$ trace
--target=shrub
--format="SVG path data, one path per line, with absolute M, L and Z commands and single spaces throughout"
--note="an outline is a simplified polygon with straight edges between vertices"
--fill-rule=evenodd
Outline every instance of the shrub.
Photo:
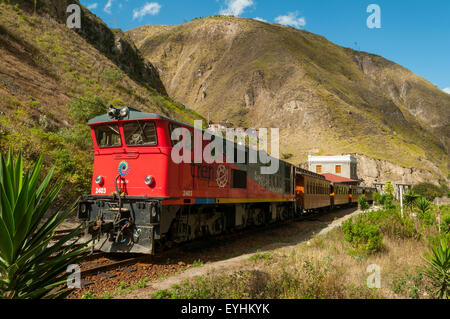
M 97 96 L 89 96 L 85 97 L 79 97 L 71 101 L 69 106 L 70 110 L 70 113 L 74 119 L 78 123 L 85 123 L 96 116 L 106 113 L 107 108 L 102 98 Z
M 368 213 L 366 217 L 370 223 L 376 224 L 380 227 L 380 231 L 384 234 L 390 237 L 395 238 L 411 238 L 416 237 L 419 235 L 416 229 L 414 221 L 412 218 L 402 217 L 398 210 L 381 210 L 377 211 Z
M 442 217 L 441 226 L 441 230 L 442 232 L 447 234 L 450 233 L 450 215 L 447 215 Z
M 358 203 L 361 210 L 364 211 L 368 209 L 369 208 L 369 204 L 365 195 L 361 195 L 358 199 Z
M 395 205 L 393 203 L 393 195 L 386 193 L 382 195 L 381 196 L 380 204 L 384 206 L 385 209 L 391 209 L 395 208 Z
M 378 225 L 370 224 L 362 217 L 360 216 L 356 218 L 355 222 L 353 222 L 353 218 L 351 218 L 342 224 L 342 229 L 345 235 L 345 239 L 349 242 L 356 248 L 365 251 L 369 253 L 374 253 L 379 251 L 383 248 L 382 237 L 382 233 L 381 233 Z
M 433 184 L 429 183 L 420 183 L 413 186 L 412 191 L 423 197 L 424 197 L 430 201 L 433 201 L 436 197 L 440 197 L 444 195 L 443 191 L 444 190 L 439 187 Z
M 104 79 L 113 83 L 117 83 L 121 81 L 123 79 L 123 75 L 121 72 L 112 70 L 106 70 L 102 72 L 101 77 Z
M 373 194 L 373 199 L 376 205 L 380 205 L 381 203 L 382 195 L 379 193 L 377 192 Z

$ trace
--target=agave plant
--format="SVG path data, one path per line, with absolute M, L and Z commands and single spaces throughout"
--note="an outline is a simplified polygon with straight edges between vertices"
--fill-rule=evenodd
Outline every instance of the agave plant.
M 410 190 L 409 192 L 403 195 L 403 202 L 405 206 L 406 207 L 410 210 L 408 211 L 412 211 L 413 208 L 417 199 L 419 198 L 419 195 L 418 195 L 414 193 Z
M 431 202 L 426 199 L 427 198 L 421 197 L 415 201 L 415 205 L 422 214 L 425 214 L 431 207 Z
M 16 162 L 13 158 L 13 153 L 10 148 L 7 160 L 0 154 L 0 298 L 48 298 L 65 297 L 70 291 L 64 285 L 69 274 L 65 272 L 69 265 L 78 263 L 84 256 L 88 249 L 87 244 L 78 245 L 74 239 L 84 230 L 80 226 L 50 246 L 56 229 L 74 209 L 74 204 L 62 212 L 58 209 L 47 218 L 44 217 L 61 189 L 63 182 L 57 183 L 49 187 L 53 173 L 52 168 L 40 184 L 38 182 L 42 166 L 42 157 L 37 161 L 32 170 L 24 173 L 22 156 L 19 152 Z
M 424 270 L 424 274 L 429 278 L 434 288 L 433 293 L 436 298 L 446 299 L 450 298 L 450 248 L 447 241 L 441 240 L 436 247 L 432 247 L 432 253 L 424 259 L 427 263 L 427 266 Z

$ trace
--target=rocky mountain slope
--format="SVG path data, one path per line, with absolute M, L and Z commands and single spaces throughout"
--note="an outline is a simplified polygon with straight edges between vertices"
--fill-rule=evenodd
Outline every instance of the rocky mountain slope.
M 341 47 L 318 35 L 284 26 L 244 18 L 226 17 L 209 17 L 174 26 L 144 26 L 127 32 L 147 59 L 157 68 L 169 96 L 189 106 L 212 120 L 230 120 L 235 126 L 256 127 L 280 127 L 282 153 L 294 155 L 288 160 L 294 163 L 304 162 L 308 154 L 326 154 L 357 153 L 379 160 L 389 161 L 392 165 L 426 172 L 421 178 L 435 181 L 448 178 L 448 155 L 450 136 L 450 97 L 432 84 L 401 66 L 378 56 Z
M 46 167 L 56 164 L 58 177 L 66 177 L 67 198 L 89 191 L 92 163 L 89 150 L 92 146 L 90 134 L 82 115 L 76 118 L 77 107 L 84 107 L 88 117 L 96 106 L 96 112 L 106 112 L 108 104 L 119 106 L 128 105 L 146 111 L 166 115 L 185 122 L 202 117 L 169 98 L 155 68 L 139 54 L 134 45 L 120 30 L 111 30 L 98 18 L 83 7 L 81 30 L 69 29 L 66 25 L 65 11 L 68 3 L 79 3 L 75 1 L 61 1 L 39 0 L 34 12 L 34 0 L 0 2 L 0 149 L 3 153 L 11 146 L 17 151 L 22 150 L 29 164 L 43 154 Z

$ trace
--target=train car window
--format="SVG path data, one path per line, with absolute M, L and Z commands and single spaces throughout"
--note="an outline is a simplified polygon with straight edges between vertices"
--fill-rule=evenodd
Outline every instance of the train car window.
M 246 171 L 236 170 L 233 169 L 232 172 L 232 188 L 243 188 L 243 189 L 247 188 L 247 173 Z
M 123 124 L 125 140 L 126 145 L 131 146 L 152 146 L 157 145 L 157 139 L 156 126 L 153 121 L 135 121 L 126 123 Z
M 97 143 L 100 148 L 114 147 L 118 147 L 122 146 L 118 125 L 99 125 L 94 127 L 94 130 Z

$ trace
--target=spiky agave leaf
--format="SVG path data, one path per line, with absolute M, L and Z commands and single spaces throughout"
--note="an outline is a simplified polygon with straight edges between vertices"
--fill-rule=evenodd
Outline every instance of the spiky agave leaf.
M 426 199 L 427 198 L 421 197 L 415 201 L 415 205 L 422 214 L 425 214 L 431 207 L 431 202 Z
M 12 148 L 6 160 L 1 154 L 0 161 L 0 296 L 8 298 L 28 298 L 63 297 L 68 293 L 67 289 L 53 289 L 64 284 L 68 276 L 66 270 L 69 265 L 78 263 L 82 259 L 89 248 L 88 243 L 77 245 L 75 239 L 84 230 L 80 226 L 56 242 L 53 246 L 49 247 L 49 243 L 53 238 L 56 228 L 74 211 L 75 203 L 63 211 L 59 209 L 44 220 L 44 216 L 54 201 L 61 189 L 63 182 L 57 183 L 50 187 L 50 183 L 54 169 L 50 171 L 38 187 L 38 182 L 42 166 L 42 157 L 38 160 L 31 171 L 23 173 L 23 160 L 20 151 L 14 163 Z
M 424 274 L 429 278 L 432 284 L 434 289 L 433 294 L 438 298 L 445 299 L 449 299 L 450 295 L 450 248 L 447 240 L 441 239 L 436 247 L 432 247 L 431 252 L 425 259 L 427 266 L 424 270 Z

